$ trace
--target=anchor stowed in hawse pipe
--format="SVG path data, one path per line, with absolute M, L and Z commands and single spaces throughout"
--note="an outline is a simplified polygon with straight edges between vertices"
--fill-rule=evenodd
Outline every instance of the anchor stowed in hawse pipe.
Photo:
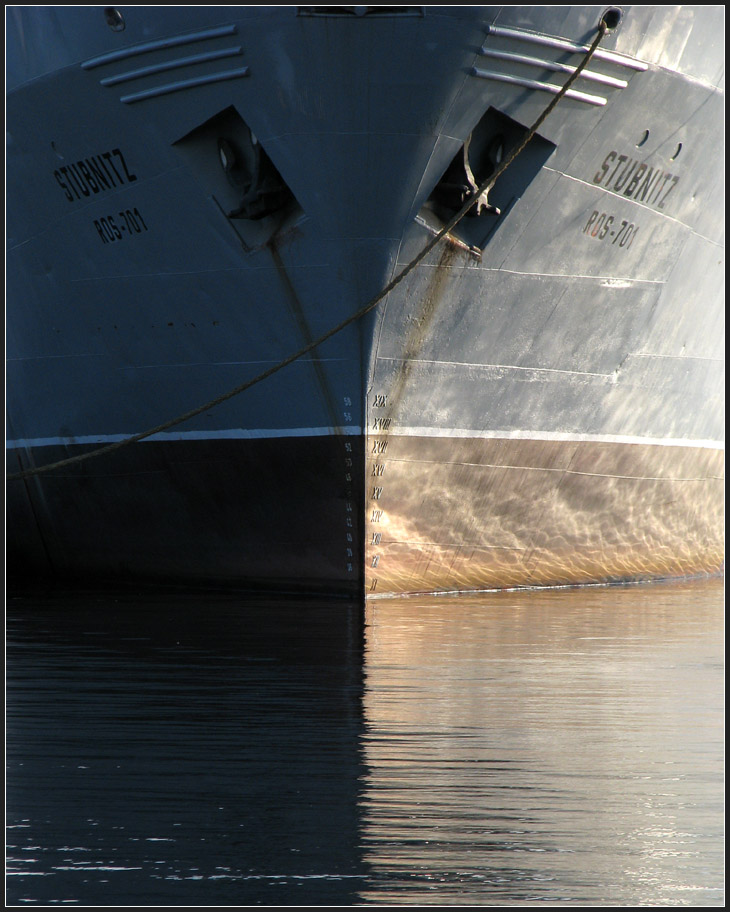
M 469 152 L 472 136 L 470 135 L 447 169 L 443 177 L 434 190 L 433 197 L 435 202 L 454 210 L 460 209 L 470 198 L 474 197 L 474 205 L 466 214 L 469 218 L 486 214 L 500 216 L 501 210 L 488 202 L 488 194 L 492 187 L 492 183 L 480 192 L 480 182 L 476 179 L 469 161 Z M 492 173 L 501 162 L 504 151 L 503 143 L 500 137 L 496 137 L 488 149 L 487 157 Z

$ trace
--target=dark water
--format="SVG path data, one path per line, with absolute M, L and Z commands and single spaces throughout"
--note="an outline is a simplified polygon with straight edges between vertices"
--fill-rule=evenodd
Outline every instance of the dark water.
M 110 593 L 56 594 L 12 599 L 7 608 L 7 902 L 12 905 L 355 905 L 359 904 L 536 905 L 724 905 L 724 646 L 722 582 L 711 582 L 369 602 L 367 606 L 294 602 L 267 603 L 230 595 Z

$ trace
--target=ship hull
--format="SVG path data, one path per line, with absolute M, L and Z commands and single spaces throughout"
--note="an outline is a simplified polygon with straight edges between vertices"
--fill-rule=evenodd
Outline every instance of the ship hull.
M 389 436 L 388 456 L 378 501 L 372 500 L 365 522 L 368 548 L 367 591 L 371 596 L 440 591 L 466 591 L 528 586 L 553 586 L 633 581 L 722 572 L 723 562 L 723 489 L 724 453 L 716 449 L 678 447 L 659 444 L 501 438 Z M 378 480 L 371 479 L 370 496 Z
M 363 537 L 348 476 L 363 475 L 361 436 L 303 436 L 240 440 L 183 440 L 149 442 L 57 472 L 40 487 L 31 479 L 9 489 L 8 565 L 14 580 L 118 581 L 238 587 L 246 590 L 356 598 L 362 593 Z M 66 459 L 90 451 L 90 447 L 46 447 L 30 453 L 46 460 Z M 28 468 L 28 452 L 7 461 L 9 470 Z
M 14 8 L 9 15 L 8 174 L 8 473 L 8 509 L 8 575 L 151 580 L 352 596 L 613 582 L 721 572 L 724 546 L 724 257 L 721 8 L 630 7 L 605 37 L 598 57 L 489 192 L 490 207 L 464 218 L 380 301 L 376 297 L 434 239 L 471 187 L 517 145 L 586 52 L 603 10 L 597 7 L 347 8 L 129 8 L 123 28 L 110 10 Z M 120 448 L 46 471 L 42 468 L 114 444 Z

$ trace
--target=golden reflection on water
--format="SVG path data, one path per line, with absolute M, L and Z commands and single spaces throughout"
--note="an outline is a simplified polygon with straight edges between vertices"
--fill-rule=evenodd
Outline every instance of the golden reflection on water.
M 723 581 L 702 582 L 382 600 L 366 604 L 364 759 L 369 772 L 362 800 L 364 848 L 373 872 L 364 902 L 423 904 L 519 904 L 548 901 L 593 904 L 722 904 Z

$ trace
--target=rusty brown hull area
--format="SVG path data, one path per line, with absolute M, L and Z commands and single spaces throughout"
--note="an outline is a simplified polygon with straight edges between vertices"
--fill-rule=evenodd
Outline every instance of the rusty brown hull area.
M 368 501 L 366 515 L 366 594 L 371 596 L 440 591 L 461 591 L 529 586 L 549 586 L 652 579 L 721 572 L 723 565 L 723 530 L 724 452 L 714 448 L 606 441 L 431 437 L 390 434 L 370 437 L 368 448 Z

